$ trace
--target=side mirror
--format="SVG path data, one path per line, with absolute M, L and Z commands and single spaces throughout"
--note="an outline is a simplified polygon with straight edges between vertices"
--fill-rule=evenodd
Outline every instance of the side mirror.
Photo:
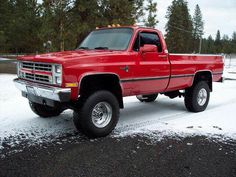
M 155 45 L 150 44 L 146 44 L 142 47 L 140 47 L 140 52 L 142 53 L 153 52 L 157 52 L 157 46 Z

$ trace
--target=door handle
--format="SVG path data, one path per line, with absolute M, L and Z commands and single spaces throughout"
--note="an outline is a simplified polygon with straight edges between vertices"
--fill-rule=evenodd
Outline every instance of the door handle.
M 120 67 L 120 69 L 125 71 L 126 72 L 127 72 L 129 71 L 129 67 L 127 65 L 124 67 Z

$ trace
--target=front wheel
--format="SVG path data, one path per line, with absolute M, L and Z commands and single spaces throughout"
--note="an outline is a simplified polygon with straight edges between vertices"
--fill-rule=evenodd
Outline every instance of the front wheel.
M 63 111 L 64 110 L 60 107 L 52 107 L 45 105 L 43 105 L 29 101 L 29 103 L 30 107 L 33 112 L 41 117 L 46 118 L 52 117 L 60 115 Z
M 186 90 L 185 95 L 185 105 L 188 111 L 193 112 L 201 112 L 205 110 L 209 102 L 210 96 L 210 90 L 208 84 L 204 81 L 200 81 L 190 88 Z
M 116 97 L 110 92 L 108 91 L 98 91 L 89 96 L 85 102 L 82 107 L 75 111 L 74 112 L 74 123 L 77 129 L 89 137 L 93 138 L 106 136 L 107 135 L 113 130 L 117 123 L 119 118 L 119 104 Z
M 158 95 L 159 94 L 154 94 L 150 95 L 137 95 L 136 98 L 141 102 L 154 102 L 156 99 Z

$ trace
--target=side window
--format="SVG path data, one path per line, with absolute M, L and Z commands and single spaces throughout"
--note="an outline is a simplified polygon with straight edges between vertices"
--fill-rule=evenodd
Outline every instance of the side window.
M 155 33 L 151 33 L 143 32 L 141 33 L 140 34 L 140 45 L 141 47 L 145 45 L 146 44 L 152 44 L 157 46 L 158 50 L 158 52 L 162 52 L 162 48 L 159 36 Z
M 139 32 L 135 40 L 135 42 L 133 46 L 133 50 L 135 51 L 139 51 L 139 47 L 140 43 L 139 40 L 140 42 L 139 38 L 140 34 L 139 36 Z

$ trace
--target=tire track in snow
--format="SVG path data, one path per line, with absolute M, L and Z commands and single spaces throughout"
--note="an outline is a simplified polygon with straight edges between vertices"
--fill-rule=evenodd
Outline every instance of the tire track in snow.
M 174 114 L 162 116 L 160 118 L 144 121 L 130 124 L 124 125 L 118 125 L 116 129 L 115 128 L 115 133 L 118 134 L 124 132 L 133 131 L 138 129 L 147 127 L 148 126 L 158 125 L 158 124 L 162 125 L 166 125 L 169 124 L 165 122 L 165 121 L 177 119 L 185 117 L 189 115 L 191 113 L 187 112 L 184 112 L 180 113 Z
M 159 124 L 160 125 L 165 125 L 169 124 L 165 121 L 174 120 L 187 117 L 195 113 L 187 112 L 180 112 L 182 113 L 177 113 L 169 115 L 165 115 L 160 117 L 156 119 L 146 120 L 148 121 L 143 121 L 135 123 L 128 124 L 126 125 L 120 124 L 120 125 L 118 124 L 117 128 L 115 128 L 114 132 L 115 134 L 119 134 L 131 131 L 133 131 L 150 126 L 154 126 Z M 206 111 L 213 111 L 219 108 L 227 106 L 231 104 L 235 104 L 236 103 L 236 99 L 233 99 L 223 102 L 222 103 L 220 106 L 213 106 Z

